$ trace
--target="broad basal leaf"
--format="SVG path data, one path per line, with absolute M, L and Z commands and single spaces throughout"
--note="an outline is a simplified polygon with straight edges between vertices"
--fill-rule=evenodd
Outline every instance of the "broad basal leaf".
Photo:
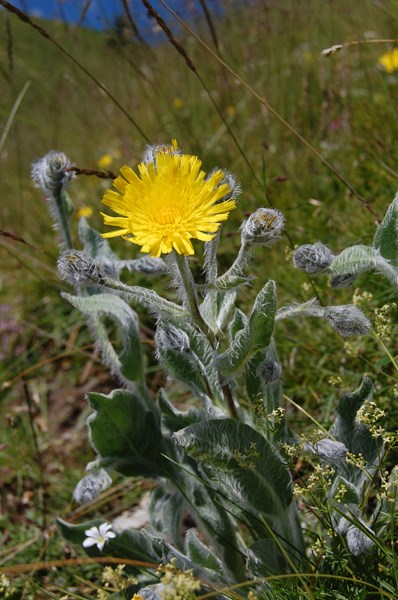
M 174 434 L 175 440 L 184 447 L 185 451 L 197 461 L 214 489 L 220 490 L 240 506 L 256 514 L 261 513 L 280 516 L 292 502 L 292 483 L 290 473 L 282 459 L 272 446 L 262 436 L 249 426 L 231 419 L 217 419 L 191 425 Z
M 133 476 L 139 475 L 148 476 L 164 475 L 163 460 L 160 453 L 164 451 L 162 436 L 157 419 L 153 412 L 149 410 L 139 391 L 135 390 L 115 390 L 108 395 L 97 393 L 88 393 L 88 399 L 92 407 L 96 412 L 88 420 L 92 443 L 101 458 L 100 466 L 107 468 L 113 468 L 124 475 Z

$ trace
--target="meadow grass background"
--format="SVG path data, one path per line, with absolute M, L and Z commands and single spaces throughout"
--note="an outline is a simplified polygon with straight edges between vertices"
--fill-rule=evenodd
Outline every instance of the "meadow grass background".
M 244 188 L 237 207 L 225 226 L 219 262 L 226 268 L 239 246 L 241 221 L 259 206 L 274 206 L 285 214 L 287 235 L 271 250 L 257 250 L 252 269 L 259 281 L 240 295 L 243 309 L 261 284 L 269 278 L 277 281 L 279 306 L 317 296 L 325 304 L 351 303 L 353 290 L 330 290 L 325 277 L 311 280 L 293 268 L 290 257 L 292 246 L 321 240 L 337 253 L 348 245 L 371 242 L 377 218 L 382 217 L 398 186 L 398 74 L 385 72 L 377 59 L 395 44 L 371 40 L 398 40 L 398 1 L 392 0 L 349 2 L 342 0 L 293 0 L 226 3 L 225 17 L 212 16 L 213 32 L 203 17 L 192 25 L 204 43 L 344 176 L 363 202 L 262 103 L 189 32 L 175 23 L 173 33 L 195 66 L 199 78 L 167 40 L 152 48 L 131 39 L 120 40 L 111 32 L 97 32 L 58 22 L 39 22 L 57 43 L 77 60 L 92 77 L 34 29 L 5 10 L 0 11 L 0 118 L 3 128 L 0 162 L 1 194 L 0 200 L 1 382 L 1 524 L 4 528 L 0 565 L 76 556 L 76 550 L 60 540 L 52 523 L 56 515 L 80 520 L 83 513 L 111 517 L 137 501 L 141 486 L 131 482 L 117 484 L 94 505 L 77 510 L 70 495 L 92 454 L 85 431 L 85 391 L 111 389 L 115 384 L 105 370 L 80 317 L 58 294 L 64 287 L 56 275 L 57 242 L 41 191 L 34 188 L 30 179 L 30 163 L 52 149 L 64 151 L 80 169 L 98 169 L 105 154 L 112 159 L 108 167 L 115 173 L 122 164 L 137 165 L 146 144 L 178 140 L 180 148 L 201 158 L 207 171 L 217 165 L 236 174 Z M 387 410 L 387 425 L 396 429 L 397 403 L 390 390 L 398 380 L 391 358 L 398 351 L 395 335 L 388 344 L 389 356 L 372 336 L 349 346 L 323 323 L 313 320 L 278 324 L 276 343 L 284 371 L 285 393 L 327 428 L 341 392 L 354 389 L 364 373 L 370 374 L 376 385 L 377 402 Z M 46 570 L 17 580 L 24 597 L 59 597 L 66 586 L 75 586 L 76 597 L 94 597 L 98 566 L 81 569 Z M 76 208 L 92 207 L 89 223 L 102 230 L 100 212 L 103 190 L 112 182 L 78 175 L 68 187 Z M 374 294 L 366 309 L 367 315 L 395 297 L 388 284 L 376 275 L 362 275 L 357 286 Z M 116 238 L 111 246 L 127 258 L 136 253 L 134 247 Z M 292 406 L 290 418 L 305 431 L 312 423 Z M 163 377 L 154 364 L 148 341 L 151 380 L 155 390 Z M 351 43 L 329 57 L 322 56 L 322 50 L 339 43 Z M 96 84 L 93 77 L 110 91 L 130 118 Z M 199 277 L 201 265 L 199 246 L 192 265 Z M 156 287 L 171 295 L 166 282 Z M 20 103 L 14 117 L 10 118 L 18 96 Z M 329 378 L 338 376 L 342 379 L 333 386 Z M 9 236 L 21 236 L 26 244 Z

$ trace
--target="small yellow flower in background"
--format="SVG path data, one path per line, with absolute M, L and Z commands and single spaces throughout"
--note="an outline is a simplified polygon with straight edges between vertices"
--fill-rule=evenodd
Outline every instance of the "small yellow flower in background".
M 114 180 L 114 187 L 119 191 L 107 190 L 104 195 L 103 203 L 111 208 L 120 217 L 113 217 L 102 213 L 105 224 L 120 228 L 115 231 L 102 234 L 106 238 L 121 236 L 131 242 L 141 246 L 141 251 L 155 257 L 169 253 L 174 249 L 180 255 L 194 255 L 194 250 L 190 239 L 194 238 L 203 241 L 209 241 L 214 238 L 222 222 L 228 218 L 230 212 L 236 205 L 233 199 L 218 202 L 231 193 L 230 186 L 222 182 L 225 176 L 221 170 L 214 171 L 206 180 L 206 174 L 201 168 L 202 163 L 197 156 L 178 153 L 177 143 L 174 139 L 171 146 L 158 146 L 154 162 L 141 162 L 138 166 L 138 175 L 128 166 L 121 167 L 121 175 Z
M 133 597 L 132 596 L 132 600 L 143 600 L 145 599 L 141 596 L 135 593 Z
M 180 97 L 177 97 L 173 98 L 173 104 L 174 108 L 178 109 L 178 110 L 184 107 L 185 104 L 182 98 Z
M 231 117 L 235 116 L 236 112 L 236 107 L 232 105 L 228 105 L 226 108 L 226 110 L 227 116 Z
M 85 217 L 88 218 L 93 215 L 93 210 L 91 207 L 87 206 L 82 206 L 75 213 L 77 218 Z
M 113 161 L 113 157 L 111 153 L 106 153 L 97 161 L 97 165 L 99 169 L 106 169 L 111 165 Z
M 380 56 L 378 60 L 379 64 L 381 64 L 387 73 L 392 73 L 398 70 L 398 48 L 393 48 L 392 50 L 385 53 Z

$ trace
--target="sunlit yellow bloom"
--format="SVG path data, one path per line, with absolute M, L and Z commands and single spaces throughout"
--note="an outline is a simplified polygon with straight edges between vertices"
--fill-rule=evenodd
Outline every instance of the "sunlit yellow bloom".
M 383 54 L 379 57 L 378 61 L 383 67 L 387 73 L 392 73 L 398 69 L 398 48 L 395 48 Z
M 206 242 L 213 239 L 222 222 L 228 218 L 229 212 L 236 206 L 233 198 L 218 202 L 232 193 L 227 183 L 221 183 L 225 174 L 219 170 L 214 172 L 206 180 L 206 174 L 201 169 L 202 162 L 195 155 L 177 154 L 176 140 L 171 147 L 159 146 L 156 156 L 156 164 L 143 162 L 138 165 L 138 175 L 128 166 L 121 167 L 121 175 L 114 180 L 114 187 L 119 191 L 107 190 L 102 201 L 121 217 L 114 217 L 103 214 L 105 224 L 118 227 L 116 231 L 103 234 L 106 238 L 121 236 L 130 241 L 141 246 L 141 251 L 155 257 L 169 253 L 174 249 L 181 255 L 193 255 L 194 251 L 191 241 L 192 237 Z
M 85 217 L 87 218 L 93 215 L 93 210 L 91 207 L 87 206 L 83 206 L 77 210 L 76 213 L 76 217 L 78 218 Z
M 143 600 L 145 599 L 141 596 L 135 593 L 132 599 L 133 600 Z
M 229 117 L 233 117 L 236 113 L 236 109 L 235 106 L 231 105 L 228 105 L 226 108 L 226 112 Z
M 112 154 L 106 153 L 97 161 L 97 164 L 98 168 L 102 169 L 106 169 L 110 166 L 113 161 L 113 157 Z
M 180 97 L 177 97 L 173 98 L 173 105 L 176 109 L 180 109 L 183 108 L 184 104 L 184 102 L 182 98 Z

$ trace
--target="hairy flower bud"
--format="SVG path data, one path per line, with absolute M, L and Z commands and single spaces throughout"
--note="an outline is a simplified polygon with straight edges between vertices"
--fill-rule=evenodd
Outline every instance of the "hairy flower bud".
M 258 369 L 258 373 L 261 378 L 265 384 L 272 383 L 276 381 L 281 379 L 282 369 L 279 363 L 275 361 L 271 360 L 265 360 L 259 365 Z
M 81 251 L 73 250 L 67 250 L 61 254 L 57 264 L 59 273 L 61 279 L 74 286 L 97 285 L 102 281 L 105 275 L 103 265 L 98 261 Z
M 72 163 L 63 152 L 51 151 L 41 158 L 32 163 L 31 175 L 37 186 L 44 192 L 51 195 L 59 193 L 60 189 L 67 184 L 74 174 L 66 170 L 72 167 Z
M 162 326 L 158 328 L 156 336 L 157 345 L 164 350 L 171 350 L 182 353 L 186 353 L 190 351 L 190 343 L 188 335 L 183 331 L 172 325 L 168 324 Z
M 98 469 L 87 474 L 83 479 L 79 481 L 74 490 L 73 495 L 74 500 L 79 504 L 91 501 L 97 498 L 101 492 L 108 488 L 112 484 L 112 479 L 104 469 Z
M 162 144 L 148 145 L 145 150 L 141 161 L 147 164 L 152 162 L 156 167 L 156 158 L 157 154 L 164 153 L 162 154 L 178 155 L 182 154 L 181 150 L 177 147 L 177 143 L 174 139 L 171 145 L 167 144 Z
M 224 176 L 220 182 L 217 187 L 219 187 L 226 184 L 229 188 L 229 192 L 216 203 L 220 203 L 230 199 L 234 199 L 238 197 L 242 190 L 241 185 L 239 181 L 234 174 L 224 169 L 215 168 L 207 175 L 206 180 L 210 179 L 213 174 L 221 170 Z
M 326 246 L 320 243 L 316 243 L 314 244 L 306 244 L 299 247 L 293 254 L 293 262 L 296 268 L 309 274 L 319 273 L 327 269 L 334 260 L 334 255 Z
M 337 275 L 333 276 L 330 281 L 330 285 L 335 289 L 345 288 L 348 287 L 353 284 L 357 277 L 357 274 L 352 274 L 348 273 L 350 274 Z
M 249 217 L 241 226 L 242 232 L 242 243 L 271 246 L 279 239 L 284 226 L 284 218 L 281 212 L 274 209 L 260 208 L 253 212 Z
M 361 310 L 352 305 L 334 306 L 325 307 L 323 315 L 328 321 L 331 326 L 342 336 L 351 336 L 367 334 L 371 328 L 371 323 Z

